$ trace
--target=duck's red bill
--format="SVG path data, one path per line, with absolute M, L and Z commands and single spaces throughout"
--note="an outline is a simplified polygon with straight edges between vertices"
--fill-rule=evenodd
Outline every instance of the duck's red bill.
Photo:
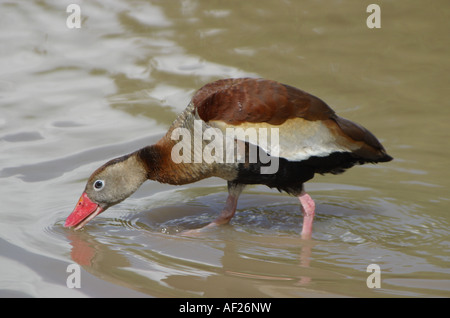
M 91 201 L 85 191 L 81 196 L 75 208 L 72 213 L 68 217 L 64 225 L 66 227 L 75 227 L 76 230 L 81 229 L 85 225 L 92 219 L 104 210 L 97 204 Z

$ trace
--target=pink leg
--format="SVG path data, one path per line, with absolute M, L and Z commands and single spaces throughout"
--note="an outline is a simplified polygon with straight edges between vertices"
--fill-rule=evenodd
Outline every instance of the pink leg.
M 313 221 L 315 213 L 315 203 L 311 197 L 307 194 L 307 193 L 303 192 L 298 197 L 302 206 L 303 214 L 303 224 L 302 233 L 301 235 L 303 239 L 310 239 L 312 235 L 312 231 Z
M 195 236 L 199 233 L 204 229 L 212 228 L 213 227 L 224 224 L 227 224 L 235 214 L 237 205 L 238 199 L 242 191 L 246 186 L 242 184 L 235 184 L 228 181 L 228 191 L 229 193 L 226 202 L 225 206 L 217 218 L 213 221 L 207 225 L 202 228 L 193 230 L 184 231 L 181 235 L 188 236 Z
M 211 223 L 207 226 L 212 226 L 226 224 L 229 222 L 234 215 L 236 210 L 238 199 L 241 193 L 245 186 L 246 185 L 228 183 L 228 190 L 229 194 L 227 198 L 225 206 L 218 217 Z

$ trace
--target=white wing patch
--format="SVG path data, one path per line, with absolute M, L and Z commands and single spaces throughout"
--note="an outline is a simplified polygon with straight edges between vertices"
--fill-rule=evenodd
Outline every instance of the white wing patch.
M 257 141 L 243 138 L 241 134 L 236 134 L 236 139 L 247 141 L 260 147 L 269 154 L 278 156 L 293 161 L 299 161 L 306 160 L 313 156 L 324 157 L 334 152 L 349 152 L 352 150 L 338 142 L 340 138 L 333 135 L 329 128 L 319 120 L 317 121 L 310 121 L 300 118 L 294 118 L 286 121 L 280 125 L 273 125 L 265 123 L 245 123 L 238 125 L 229 125 L 222 121 L 209 121 L 208 125 L 218 128 L 225 134 L 228 128 L 240 129 L 245 131 L 244 136 L 249 136 L 255 133 L 258 135 Z

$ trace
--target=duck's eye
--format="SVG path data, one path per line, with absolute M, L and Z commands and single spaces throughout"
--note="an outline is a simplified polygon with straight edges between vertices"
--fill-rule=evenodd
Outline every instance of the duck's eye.
M 94 189 L 95 191 L 99 191 L 103 189 L 105 185 L 105 182 L 102 180 L 96 180 L 93 184 Z

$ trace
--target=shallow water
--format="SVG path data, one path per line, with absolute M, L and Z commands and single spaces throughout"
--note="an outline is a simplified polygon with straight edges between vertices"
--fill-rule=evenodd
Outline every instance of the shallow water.
M 63 297 L 151 296 L 165 297 L 450 297 L 449 171 L 448 123 L 450 111 L 447 90 L 450 69 L 448 33 L 450 20 L 447 0 L 424 4 L 420 1 L 382 1 L 381 5 L 381 29 L 368 29 L 366 8 L 372 1 L 284 1 L 274 5 L 272 1 L 182 1 L 81 1 L 81 29 L 68 29 L 66 7 L 74 1 L 3 1 L 0 5 L 0 203 L 0 296 Z M 217 78 L 258 75 L 296 86 L 322 98 L 341 115 L 362 124 L 375 133 L 395 160 L 386 164 L 356 167 L 340 176 L 317 176 L 306 188 L 318 205 L 312 241 L 300 239 L 302 219 L 297 199 L 260 186 L 249 187 L 240 198 L 237 214 L 230 224 L 189 238 L 178 233 L 207 224 L 218 214 L 227 197 L 225 182 L 216 178 L 177 188 L 148 181 L 135 195 L 91 221 L 81 232 L 62 227 L 65 219 L 73 209 L 89 174 L 103 162 L 157 141 L 200 86 Z M 368 264 L 378 264 L 381 271 L 381 288 L 367 288 Z M 80 288 L 67 288 L 68 265 L 81 265 Z

